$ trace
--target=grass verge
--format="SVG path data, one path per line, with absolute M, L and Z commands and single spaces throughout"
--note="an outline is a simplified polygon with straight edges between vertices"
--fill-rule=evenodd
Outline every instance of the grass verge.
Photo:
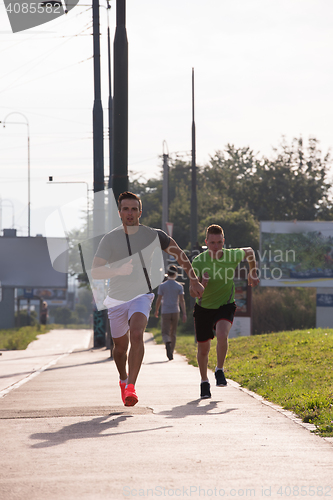
M 56 329 L 84 329 L 91 328 L 87 325 L 60 325 L 51 324 L 45 325 L 29 326 L 18 328 L 4 330 L 0 330 L 0 350 L 25 350 L 32 341 L 36 340 L 38 335 L 47 333 L 51 330 Z
M 317 428 L 316 432 L 322 436 L 333 436 L 333 329 L 306 329 L 233 339 L 229 339 L 229 349 L 225 367 L 226 376 L 248 389 L 298 415 L 304 422 L 313 423 Z M 197 366 L 196 351 L 193 335 L 179 334 L 177 338 L 176 351 L 185 356 L 190 364 Z M 214 370 L 216 365 L 216 340 L 213 339 L 209 357 L 209 368 Z M 149 329 L 153 333 L 157 343 L 163 342 L 159 328 Z

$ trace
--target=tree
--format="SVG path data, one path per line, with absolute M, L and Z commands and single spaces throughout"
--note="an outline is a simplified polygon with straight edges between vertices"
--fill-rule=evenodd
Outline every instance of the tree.
M 329 153 L 322 157 L 318 141 L 314 138 L 309 139 L 307 148 L 305 148 L 302 138 L 294 138 L 289 145 L 284 138 L 279 147 L 274 149 L 272 159 L 265 157 L 260 158 L 248 148 L 237 149 L 232 145 L 228 144 L 224 152 L 218 150 L 203 171 L 207 184 L 212 185 L 212 189 L 218 189 L 222 199 L 232 203 L 231 211 L 236 211 L 243 207 L 247 207 L 258 220 L 331 220 L 333 213 L 333 207 L 330 189 L 331 187 L 328 177 L 331 160 Z
M 236 211 L 247 206 L 252 196 L 251 188 L 252 178 L 256 171 L 256 167 L 259 161 L 252 150 L 248 147 L 236 149 L 234 145 L 227 144 L 225 151 L 218 150 L 210 160 L 210 163 L 203 168 L 200 177 L 201 184 L 209 191 L 210 199 L 212 193 L 218 193 L 218 199 L 220 208 L 228 208 L 229 210 Z
M 76 304 L 74 312 L 72 313 L 71 318 L 73 321 L 73 323 L 81 324 L 88 323 L 88 321 L 91 311 L 91 306 L 89 311 L 84 304 Z
M 200 221 L 200 241 L 204 242 L 207 227 L 212 224 L 218 224 L 223 228 L 226 242 L 226 248 L 252 247 L 255 251 L 259 249 L 259 223 L 246 207 L 234 212 L 221 210 L 213 215 L 208 216 Z
M 227 245 L 235 246 L 251 246 L 258 249 L 259 241 L 259 220 L 331 220 L 333 216 L 333 204 L 331 194 L 331 184 L 328 178 L 331 161 L 329 153 L 323 156 L 316 138 L 310 138 L 305 148 L 302 138 L 293 139 L 289 145 L 283 137 L 281 144 L 274 150 L 271 158 L 259 155 L 248 147 L 238 148 L 231 144 L 227 145 L 224 150 L 217 150 L 206 166 L 198 166 L 197 176 L 198 224 L 199 243 L 203 244 L 206 227 L 212 223 L 218 223 L 225 229 Z M 170 160 L 169 181 L 169 220 L 174 223 L 174 238 L 183 249 L 190 249 L 191 164 L 176 157 Z M 163 180 L 161 171 L 160 177 L 143 181 L 132 179 L 128 188 L 141 197 L 143 204 L 142 224 L 160 229 L 162 222 L 162 192 Z M 73 243 L 70 250 L 70 263 L 72 272 L 82 272 L 76 241 L 84 232 L 85 228 L 72 235 Z
M 70 323 L 72 318 L 72 311 L 67 307 L 60 307 L 56 309 L 54 314 L 55 318 L 55 323 L 62 324 L 66 325 Z

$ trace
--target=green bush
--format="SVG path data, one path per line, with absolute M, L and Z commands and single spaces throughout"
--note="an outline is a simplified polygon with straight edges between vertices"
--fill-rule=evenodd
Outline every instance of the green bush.
M 17 327 L 34 326 L 38 324 L 37 315 L 36 311 L 32 311 L 30 312 L 30 316 L 28 316 L 27 310 L 20 310 L 19 312 L 15 314 L 15 326 Z
M 26 326 L 21 328 L 4 330 L 0 330 L 0 349 L 11 350 L 21 350 L 26 349 L 29 343 L 37 339 L 37 335 L 45 333 L 48 331 L 47 327 L 39 325 L 35 326 Z
M 89 321 L 89 314 L 87 309 L 85 305 L 81 304 L 77 304 L 73 313 L 72 314 L 72 323 L 83 324 L 88 323 Z
M 316 318 L 316 290 L 311 288 L 291 287 L 286 287 L 266 288 L 254 288 L 252 298 L 252 333 L 256 335 L 260 334 L 290 330 L 311 328 L 315 328 Z
M 55 320 L 55 322 L 59 324 L 66 325 L 73 322 L 72 319 L 72 311 L 67 307 L 61 307 L 56 309 L 54 314 Z

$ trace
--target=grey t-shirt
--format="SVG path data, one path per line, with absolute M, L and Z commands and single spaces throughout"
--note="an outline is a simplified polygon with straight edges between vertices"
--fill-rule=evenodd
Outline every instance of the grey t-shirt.
M 167 248 L 170 242 L 170 238 L 163 230 L 153 229 L 143 225 L 138 225 L 136 233 L 127 235 L 121 225 L 104 236 L 99 245 L 95 256 L 106 260 L 111 268 L 118 268 L 132 259 L 133 269 L 132 274 L 125 276 L 116 276 L 110 279 L 108 293 L 109 297 L 122 301 L 128 301 L 142 294 L 149 293 L 149 287 L 145 273 L 146 269 L 152 289 L 159 285 L 163 279 L 164 271 L 161 267 L 161 251 Z
M 179 304 L 179 296 L 184 294 L 183 286 L 176 281 L 172 279 L 168 279 L 168 280 L 161 284 L 158 289 L 158 295 L 162 295 L 161 312 L 162 314 L 175 313 L 180 311 Z

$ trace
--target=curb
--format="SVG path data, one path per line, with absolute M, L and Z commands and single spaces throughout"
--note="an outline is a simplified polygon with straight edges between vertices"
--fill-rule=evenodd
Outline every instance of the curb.
M 238 383 L 230 379 L 227 379 L 228 383 L 231 386 L 247 394 L 260 402 L 265 405 L 282 414 L 286 417 L 291 420 L 298 425 L 302 426 L 302 427 L 311 432 L 313 432 L 318 429 L 314 424 L 304 423 L 301 418 L 300 418 L 292 412 L 288 410 L 286 410 L 280 406 L 276 404 L 270 402 L 254 392 L 247 389 L 243 387 Z M 333 446 L 333 437 L 323 437 L 316 435 L 326 441 Z

